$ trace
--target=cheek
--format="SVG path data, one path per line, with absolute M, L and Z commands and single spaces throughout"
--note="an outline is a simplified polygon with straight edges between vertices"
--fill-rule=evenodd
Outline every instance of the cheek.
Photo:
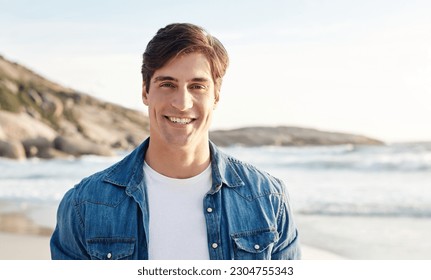
M 203 105 L 201 107 L 203 111 L 207 113 L 207 114 L 211 114 L 215 106 L 216 102 L 213 100 L 205 100 L 204 104 L 200 103 Z
M 211 103 L 207 105 L 204 110 L 205 110 L 206 118 L 207 120 L 211 120 L 214 112 L 215 106 L 215 104 L 213 103 Z

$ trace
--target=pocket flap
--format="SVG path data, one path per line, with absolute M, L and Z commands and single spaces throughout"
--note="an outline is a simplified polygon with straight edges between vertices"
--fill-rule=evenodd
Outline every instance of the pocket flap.
M 97 259 L 104 260 L 114 260 L 123 259 L 133 254 L 135 245 L 135 238 L 94 238 L 87 240 L 87 244 L 88 252 L 91 256 Z
M 238 248 L 247 252 L 254 253 L 258 253 L 262 252 L 267 249 L 270 245 L 278 240 L 278 235 L 276 231 L 269 229 L 268 230 L 250 231 L 238 233 L 230 234 L 235 243 Z

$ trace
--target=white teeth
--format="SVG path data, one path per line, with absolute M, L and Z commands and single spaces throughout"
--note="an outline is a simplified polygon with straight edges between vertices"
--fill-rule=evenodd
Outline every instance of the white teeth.
M 192 120 L 193 119 L 187 118 L 182 118 L 172 117 L 168 117 L 171 122 L 183 124 L 189 124 Z

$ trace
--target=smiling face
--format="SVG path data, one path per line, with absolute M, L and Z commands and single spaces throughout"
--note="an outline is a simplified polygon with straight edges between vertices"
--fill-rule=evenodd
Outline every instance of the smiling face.
M 150 128 L 151 144 L 161 147 L 173 147 L 177 148 L 194 147 L 208 147 L 208 133 L 212 118 L 213 110 L 217 101 L 215 95 L 214 82 L 212 78 L 210 65 L 206 57 L 200 53 L 182 54 L 173 59 L 161 68 L 155 71 L 151 79 L 148 94 L 145 85 L 143 87 L 143 103 L 148 106 L 148 111 L 150 122 Z

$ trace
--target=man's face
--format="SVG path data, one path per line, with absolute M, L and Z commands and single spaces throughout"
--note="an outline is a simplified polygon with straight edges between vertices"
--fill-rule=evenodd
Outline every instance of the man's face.
M 181 147 L 185 147 L 189 145 L 207 144 L 208 140 L 208 133 L 212 118 L 212 113 L 216 103 L 214 84 L 211 73 L 210 65 L 206 57 L 200 53 L 192 53 L 181 55 L 171 60 L 164 66 L 156 71 L 151 79 L 149 93 L 146 93 L 144 85 L 143 90 L 143 102 L 148 106 L 148 110 L 150 121 L 150 134 L 152 142 L 162 145 L 167 145 Z

